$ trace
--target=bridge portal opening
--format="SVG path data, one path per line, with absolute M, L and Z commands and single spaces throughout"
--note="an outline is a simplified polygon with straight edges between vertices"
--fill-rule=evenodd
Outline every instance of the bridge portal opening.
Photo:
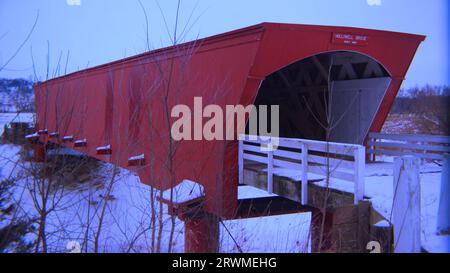
M 347 143 L 362 144 L 367 134 L 390 83 L 391 77 L 386 69 L 375 60 L 365 55 L 353 52 L 343 51 L 318 54 L 291 64 L 271 74 L 263 81 L 255 100 L 255 105 L 279 105 L 280 113 L 279 133 L 281 137 L 298 138 Z

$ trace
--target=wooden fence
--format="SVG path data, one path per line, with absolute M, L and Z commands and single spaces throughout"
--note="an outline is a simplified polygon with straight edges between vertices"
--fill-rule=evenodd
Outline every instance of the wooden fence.
M 366 151 L 372 156 L 372 160 L 375 161 L 377 155 L 402 156 L 407 155 L 411 155 L 419 158 L 426 159 L 442 160 L 446 155 L 450 154 L 450 136 L 422 135 L 396 134 L 370 133 L 368 143 L 369 149 Z
M 278 167 L 301 171 L 301 196 L 302 204 L 307 204 L 308 188 L 308 173 L 321 175 L 325 178 L 334 178 L 352 182 L 354 183 L 354 203 L 356 204 L 363 199 L 364 189 L 365 153 L 365 147 L 360 145 L 329 142 L 291 138 L 283 138 L 263 137 L 247 135 L 241 135 L 239 143 L 239 183 L 245 183 L 244 170 L 246 162 L 257 162 L 266 166 L 268 185 L 267 191 L 272 194 L 273 184 L 274 168 Z

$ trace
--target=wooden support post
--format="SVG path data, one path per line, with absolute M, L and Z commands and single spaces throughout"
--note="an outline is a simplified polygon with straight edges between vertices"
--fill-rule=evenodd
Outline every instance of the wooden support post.
M 219 251 L 219 220 L 217 216 L 201 211 L 199 211 L 193 215 L 189 216 L 184 219 L 185 227 L 185 253 L 215 253 Z
M 373 241 L 378 242 L 380 245 L 380 250 L 379 248 L 380 253 L 392 253 L 393 237 L 393 226 L 389 224 L 386 220 L 382 220 L 370 227 L 370 240 Z
M 301 161 L 302 167 L 301 188 L 301 204 L 303 205 L 307 205 L 308 201 L 308 174 L 307 176 L 308 170 L 308 149 L 306 144 L 302 142 L 301 151 Z
M 363 200 L 364 195 L 365 173 L 365 147 L 363 146 L 359 146 L 361 147 L 356 148 L 354 152 L 354 157 L 355 161 L 354 168 L 355 179 L 354 184 L 354 205 L 358 204 L 359 201 Z
M 38 142 L 34 144 L 33 145 L 34 151 L 33 156 L 34 154 L 34 161 L 37 162 L 45 162 L 46 160 L 46 153 L 45 144 L 43 144 L 39 142 Z
M 240 184 L 244 184 L 244 161 L 243 156 L 244 158 L 243 149 L 243 141 L 241 138 L 238 142 L 238 183 Z
M 329 229 L 329 240 L 331 244 L 330 248 L 326 250 L 333 252 L 346 253 L 365 253 L 367 244 L 370 240 L 370 207 L 371 205 L 369 201 L 363 201 L 356 205 L 353 204 L 334 208 L 327 211 L 327 217 L 331 217 Z
M 368 201 L 361 201 L 357 206 L 357 242 L 358 242 L 356 247 L 357 247 L 356 251 L 359 252 L 365 252 L 366 250 L 367 243 L 369 242 L 370 236 L 370 213 L 371 203 Z
M 393 209 L 392 213 L 394 228 L 394 251 L 397 253 L 419 253 L 421 250 L 420 236 L 421 232 L 420 217 L 421 219 L 420 208 L 420 178 L 419 174 L 420 166 L 420 159 L 410 156 L 403 156 L 395 159 L 394 166 L 394 186 Z
M 271 140 L 269 140 L 269 142 L 267 145 L 267 150 L 268 148 L 267 154 L 268 158 L 267 159 L 267 177 L 268 181 L 267 188 L 268 193 L 271 194 L 273 193 L 273 146 Z
M 332 246 L 331 237 L 332 219 L 332 215 L 328 213 L 323 214 L 320 209 L 313 208 L 311 212 L 311 222 L 310 226 L 311 242 L 311 251 L 314 253 L 322 252 L 328 250 Z M 322 231 L 322 217 L 325 217 L 325 220 Z
M 376 160 L 376 156 L 375 149 L 376 149 L 375 145 L 371 145 L 370 149 L 373 151 L 372 154 L 372 162 L 375 162 Z M 369 140 L 372 140 L 374 143 L 376 140 L 376 138 L 372 138 Z
M 3 127 L 2 142 L 2 143 L 6 143 L 8 139 L 8 129 L 6 124 L 4 124 Z

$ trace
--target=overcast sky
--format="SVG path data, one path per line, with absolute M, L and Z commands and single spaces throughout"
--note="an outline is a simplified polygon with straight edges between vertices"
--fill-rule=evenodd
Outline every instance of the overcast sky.
M 427 39 L 421 46 L 410 69 L 403 87 L 427 84 L 450 84 L 450 5 L 449 0 L 277 0 L 183 0 L 180 9 L 180 34 L 190 17 L 190 23 L 185 41 L 208 36 L 263 22 L 274 22 L 362 27 L 413 33 L 426 35 Z M 60 55 L 65 64 L 67 52 L 70 51 L 67 73 L 143 52 L 146 46 L 146 31 L 144 14 L 137 0 L 0 0 L 0 67 L 9 59 L 25 38 L 39 11 L 39 18 L 35 31 L 19 53 L 0 74 L 0 77 L 30 77 L 33 73 L 31 55 L 32 49 L 38 75 L 41 80 L 45 78 L 46 70 L 47 40 L 50 46 L 50 73 L 53 74 Z M 155 0 L 142 0 L 149 19 L 149 35 L 152 48 L 159 48 L 170 43 L 162 15 L 164 14 L 169 28 L 173 29 L 177 0 L 158 0 L 162 13 Z

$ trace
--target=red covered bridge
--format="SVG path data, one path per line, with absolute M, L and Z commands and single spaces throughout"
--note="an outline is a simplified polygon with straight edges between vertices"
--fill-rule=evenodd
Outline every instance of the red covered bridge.
M 205 191 L 205 211 L 221 217 L 234 217 L 238 203 L 237 197 L 238 179 L 238 142 L 197 140 L 176 142 L 170 139 L 170 111 L 175 104 L 193 106 L 193 97 L 203 97 L 203 104 L 230 105 L 244 105 L 255 104 L 280 105 L 280 137 L 325 140 L 326 131 L 316 122 L 325 118 L 324 92 L 328 92 L 328 82 L 334 82 L 331 92 L 335 92 L 334 112 L 350 111 L 329 137 L 331 141 L 347 143 L 363 144 L 369 132 L 380 131 L 417 49 L 424 36 L 357 28 L 268 23 L 257 25 L 174 46 L 148 52 L 135 56 L 62 76 L 36 85 L 37 127 L 40 143 L 56 142 L 96 158 L 133 170 L 138 173 L 142 182 L 164 190 L 175 186 L 185 178 L 202 184 Z M 357 95 L 358 103 L 349 103 Z

